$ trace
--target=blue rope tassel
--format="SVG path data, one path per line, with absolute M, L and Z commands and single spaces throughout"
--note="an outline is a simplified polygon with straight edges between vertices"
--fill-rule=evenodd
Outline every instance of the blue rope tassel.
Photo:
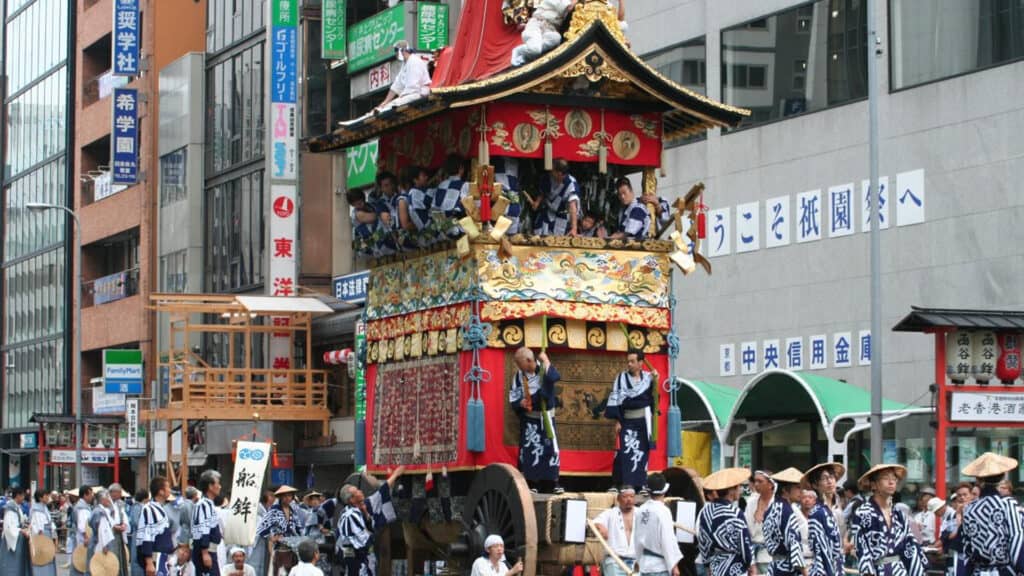
M 491 373 L 482 367 L 480 361 L 480 351 L 487 346 L 487 340 L 492 328 L 490 324 L 482 322 L 479 313 L 479 291 L 473 302 L 469 321 L 462 331 L 465 348 L 471 350 L 471 365 L 463 379 L 470 384 L 470 396 L 467 402 L 466 425 L 466 447 L 468 451 L 479 452 L 484 452 L 486 448 L 485 433 L 485 411 L 482 395 L 482 384 L 491 381 Z
M 678 357 L 680 352 L 680 339 L 675 330 L 675 317 L 676 299 L 674 294 L 670 292 L 669 300 L 673 324 L 666 339 L 670 361 L 670 375 L 667 386 L 670 398 L 670 405 L 667 417 L 668 438 L 667 443 L 667 458 L 674 458 L 682 456 L 681 433 L 681 411 L 676 396 L 679 386 L 676 381 L 675 372 L 675 361 Z

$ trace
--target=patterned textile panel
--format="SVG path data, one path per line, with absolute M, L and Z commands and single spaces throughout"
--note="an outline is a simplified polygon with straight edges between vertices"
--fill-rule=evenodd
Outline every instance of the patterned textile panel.
M 453 249 L 379 266 L 371 270 L 366 309 L 367 319 L 371 320 L 469 301 L 472 297 L 475 280 L 475 262 L 471 259 L 460 259 Z
M 373 461 L 378 464 L 442 463 L 455 461 L 458 456 L 459 427 L 461 418 L 458 361 L 456 355 L 379 365 L 375 381 L 373 423 Z
M 584 354 L 568 351 L 561 353 L 549 351 L 550 360 L 563 378 L 557 387 L 557 391 L 563 405 L 556 413 L 556 422 L 559 445 L 562 450 L 581 450 L 594 451 L 608 450 L 615 445 L 614 421 L 604 418 L 602 413 L 596 420 L 592 414 L 592 409 L 602 402 L 610 391 L 615 377 L 626 367 L 623 354 Z M 518 446 L 519 436 L 519 421 L 507 401 L 509 387 L 516 369 L 512 354 L 506 354 L 505 371 L 508 376 L 505 385 L 505 428 L 503 441 L 506 446 Z
M 512 246 L 510 259 L 500 259 L 495 248 L 481 247 L 477 254 L 477 271 L 482 290 L 489 301 L 513 301 L 549 300 L 650 308 L 667 308 L 669 304 L 669 290 L 672 271 L 666 255 L 646 252 L 617 250 L 592 250 L 569 248 L 550 248 L 539 250 L 533 247 Z

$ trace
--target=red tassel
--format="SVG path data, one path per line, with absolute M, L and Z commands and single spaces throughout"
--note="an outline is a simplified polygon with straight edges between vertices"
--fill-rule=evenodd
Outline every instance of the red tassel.
M 706 239 L 707 235 L 707 231 L 706 212 L 702 210 L 698 212 L 697 219 L 697 231 L 699 239 Z
M 275 447 L 272 451 L 272 466 L 273 468 L 277 468 L 279 464 L 278 461 L 278 455 Z

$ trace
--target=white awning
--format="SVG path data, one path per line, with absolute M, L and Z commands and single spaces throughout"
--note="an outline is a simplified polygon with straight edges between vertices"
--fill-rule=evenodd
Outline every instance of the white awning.
M 249 312 L 260 314 L 271 314 L 276 313 L 289 314 L 294 313 L 329 314 L 335 311 L 332 308 L 317 298 L 307 297 L 244 296 L 237 296 L 235 300 Z

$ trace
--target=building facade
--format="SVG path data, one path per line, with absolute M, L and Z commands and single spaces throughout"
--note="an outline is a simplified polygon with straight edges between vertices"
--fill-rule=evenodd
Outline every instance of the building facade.
M 29 421 L 34 412 L 63 412 L 70 404 L 68 381 L 71 341 L 68 327 L 71 314 L 71 221 L 59 209 L 38 213 L 25 209 L 26 202 L 40 202 L 73 207 L 71 190 L 77 178 L 69 150 L 75 100 L 68 91 L 74 84 L 74 15 L 62 0 L 8 0 L 3 7 L 3 195 L 4 199 L 3 246 L 3 358 L 0 447 L 3 451 L 1 485 L 26 484 L 34 462 L 31 447 L 21 442 L 21 434 L 35 429 Z
M 706 183 L 707 235 L 703 250 L 710 255 L 715 274 L 688 278 L 676 284 L 682 352 L 676 367 L 678 376 L 741 389 L 769 368 L 822 375 L 869 390 L 871 362 L 882 352 L 884 397 L 926 408 L 932 404 L 934 345 L 932 339 L 889 330 L 915 305 L 962 308 L 1017 309 L 1024 305 L 1018 286 L 1024 266 L 1019 220 L 1024 214 L 1024 200 L 1018 184 L 1024 172 L 1019 134 L 1024 127 L 1024 109 L 1016 97 L 1024 77 L 1024 13 L 1018 4 L 995 2 L 876 1 L 881 44 L 867 52 L 865 2 L 855 0 L 718 2 L 699 0 L 670 3 L 636 0 L 627 4 L 631 47 L 666 75 L 715 99 L 752 109 L 752 115 L 738 130 L 714 130 L 704 138 L 678 143 L 667 152 L 667 175 L 658 185 L 668 197 L 683 194 L 697 181 Z M 868 144 L 866 60 L 877 57 L 879 75 L 882 277 L 882 334 L 870 335 L 870 270 L 867 208 Z M 927 415 L 907 418 L 885 427 L 886 457 L 915 462 L 913 481 L 932 482 L 931 453 L 934 434 Z M 745 451 L 758 467 L 812 463 L 814 435 L 803 422 L 759 434 Z M 967 463 L 970 454 L 997 446 L 1020 458 L 1022 439 L 1010 430 L 966 431 L 951 443 Z M 866 432 L 851 436 L 851 455 L 867 449 Z M 861 469 L 867 460 L 855 456 L 850 463 Z M 960 478 L 954 457 L 949 479 Z

